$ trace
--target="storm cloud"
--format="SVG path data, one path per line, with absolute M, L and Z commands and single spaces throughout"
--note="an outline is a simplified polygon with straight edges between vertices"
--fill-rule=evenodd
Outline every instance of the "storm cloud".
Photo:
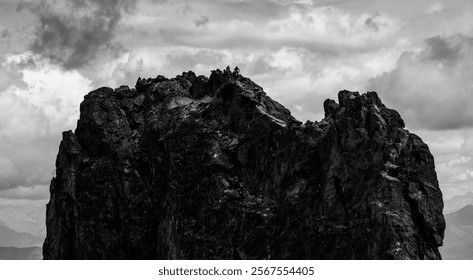
M 27 8 L 38 17 L 38 24 L 34 32 L 35 38 L 29 49 L 35 53 L 39 54 L 68 69 L 78 68 L 89 63 L 96 58 L 97 54 L 106 50 L 119 52 L 122 47 L 118 42 L 114 42 L 116 28 L 124 13 L 130 13 L 135 7 L 135 1 L 129 0 L 80 0 L 67 2 L 63 4 L 58 4 L 52 1 L 43 1 L 39 4 L 35 5 L 31 4 L 20 4 L 19 9 Z
M 446 37 L 437 36 L 426 39 L 423 48 L 419 51 L 412 51 L 404 52 L 400 57 L 395 68 L 391 71 L 370 80 L 369 88 L 381 92 L 385 100 L 393 107 L 398 109 L 411 127 L 438 130 L 446 130 L 473 127 L 473 81 L 470 76 L 473 71 L 473 38 L 465 35 L 455 35 Z

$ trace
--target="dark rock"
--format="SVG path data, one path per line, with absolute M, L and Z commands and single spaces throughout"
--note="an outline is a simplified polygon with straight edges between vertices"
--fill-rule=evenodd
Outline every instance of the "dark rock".
M 340 107 L 334 100 L 328 99 L 324 102 L 323 106 L 324 105 L 325 116 L 326 118 L 333 115 L 335 117 L 338 112 Z
M 156 82 L 160 82 L 168 80 L 167 79 L 167 78 L 161 75 L 158 75 L 155 79 Z
M 249 79 L 226 70 L 214 70 L 209 78 L 188 72 L 174 78 L 138 79 L 135 91 L 122 87 L 118 90 L 102 88 L 88 94 L 81 105 L 81 116 L 75 132 L 64 132 L 56 164 L 56 176 L 51 183 L 51 198 L 47 208 L 47 236 L 43 249 L 45 259 L 439 259 L 445 225 L 442 213 L 443 204 L 431 154 L 420 138 L 404 129 L 404 123 L 397 112 L 386 107 L 374 92 L 361 94 L 345 91 L 339 92 L 339 105 L 330 99 L 324 103 L 326 117 L 320 122 L 302 124 L 293 118 L 288 110 L 267 96 L 263 89 Z

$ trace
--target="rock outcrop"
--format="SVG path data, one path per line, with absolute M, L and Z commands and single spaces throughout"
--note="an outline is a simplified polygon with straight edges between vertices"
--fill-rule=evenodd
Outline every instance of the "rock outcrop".
M 267 96 L 261 87 L 236 72 L 215 70 L 209 78 L 188 72 L 171 79 L 160 76 L 154 79 L 138 79 L 135 90 L 124 86 L 117 89 L 101 88 L 89 93 L 81 104 L 81 115 L 75 132 L 64 132 L 56 164 L 57 170 L 50 187 L 51 197 L 47 209 L 47 236 L 43 249 L 44 259 L 439 259 L 445 225 L 442 213 L 443 204 L 432 157 L 426 144 L 417 136 L 404 129 L 404 122 L 396 111 L 385 107 L 374 91 L 361 95 L 355 92 L 341 91 L 338 95 L 339 103 L 329 99 L 324 103 L 325 117 L 322 121 L 301 123 L 294 118 L 287 109 Z

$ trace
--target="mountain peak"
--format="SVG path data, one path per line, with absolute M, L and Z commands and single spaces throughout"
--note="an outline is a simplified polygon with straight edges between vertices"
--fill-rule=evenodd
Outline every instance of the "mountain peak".
M 150 79 L 139 78 L 134 89 L 123 86 L 116 89 L 101 88 L 88 94 L 81 105 L 81 115 L 75 131 L 64 133 L 56 163 L 56 175 L 51 182 L 44 255 L 46 259 L 320 259 L 439 259 L 445 225 L 442 213 L 442 195 L 438 186 L 432 155 L 420 138 L 404 129 L 404 122 L 396 111 L 386 107 L 375 92 L 361 93 L 345 91 L 338 93 L 338 103 L 330 99 L 324 102 L 325 118 L 320 121 L 302 123 L 296 120 L 286 108 L 269 97 L 262 87 L 228 67 L 224 70 L 214 70 L 208 78 L 189 71 L 170 79 L 160 76 Z

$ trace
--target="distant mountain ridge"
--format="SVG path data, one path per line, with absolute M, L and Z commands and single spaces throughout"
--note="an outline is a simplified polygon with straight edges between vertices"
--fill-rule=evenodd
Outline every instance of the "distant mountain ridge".
M 28 247 L 41 246 L 44 239 L 30 234 L 29 233 L 19 232 L 15 231 L 8 227 L 4 225 L 0 225 L 0 247 L 16 247 L 23 248 Z
M 13 230 L 19 232 L 24 232 L 38 237 L 45 238 L 46 232 L 45 218 L 46 212 L 46 201 L 34 201 L 22 203 L 14 202 L 19 204 L 7 203 L 4 201 L 0 201 L 0 225 L 4 225 Z
M 448 214 L 453 213 L 459 210 L 468 205 L 473 205 L 473 192 L 468 192 L 468 193 L 461 195 L 457 195 L 451 198 L 452 199 L 445 200 L 444 209 L 444 214 Z
M 473 259 L 473 205 L 468 205 L 452 214 L 445 215 L 446 222 L 446 226 L 444 242 L 444 246 L 439 249 L 444 259 Z
M 0 247 L 0 260 L 41 260 L 42 258 L 42 248 L 40 247 L 29 247 L 25 248 L 7 247 Z

